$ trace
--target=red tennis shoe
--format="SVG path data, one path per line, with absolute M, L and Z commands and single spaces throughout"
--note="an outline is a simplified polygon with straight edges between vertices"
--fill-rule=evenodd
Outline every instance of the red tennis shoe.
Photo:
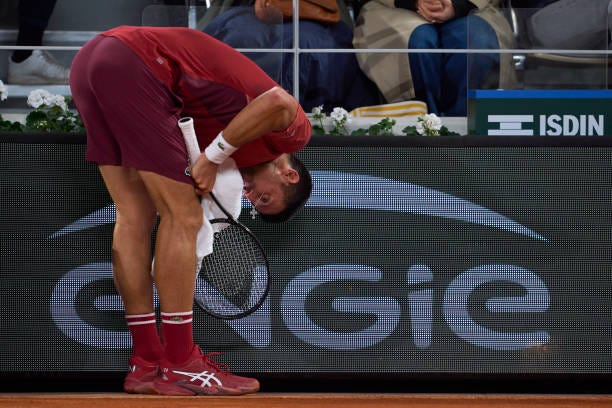
M 125 392 L 137 394 L 157 394 L 153 386 L 153 381 L 158 377 L 159 365 L 157 362 L 150 362 L 138 357 L 130 357 L 129 362 L 130 370 L 125 379 L 123 387 Z
M 226 365 L 217 362 L 209 358 L 219 353 L 202 354 L 197 344 L 193 349 L 192 354 L 186 362 L 179 365 L 170 363 L 166 360 L 160 361 L 160 374 L 155 380 L 153 385 L 156 392 L 163 395 L 182 395 L 186 396 L 201 395 L 243 395 L 259 391 L 260 386 L 259 381 L 253 378 L 243 377 L 231 373 Z

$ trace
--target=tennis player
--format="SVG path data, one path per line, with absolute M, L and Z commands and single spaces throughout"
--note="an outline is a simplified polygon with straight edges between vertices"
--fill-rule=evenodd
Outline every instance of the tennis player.
M 308 200 L 312 187 L 310 175 L 302 163 L 292 155 L 308 143 L 312 128 L 300 104 L 245 56 L 212 37 L 193 29 L 121 26 L 97 35 L 81 49 L 73 61 L 70 77 L 71 92 L 87 131 L 87 160 L 97 164 L 116 208 L 116 220 L 113 237 L 112 260 L 115 283 L 124 303 L 127 324 L 133 341 L 133 353 L 129 360 L 130 370 L 124 381 L 124 391 L 131 393 L 154 393 L 166 395 L 238 395 L 259 391 L 259 382 L 255 379 L 237 376 L 201 352 L 193 340 L 192 327 L 196 238 L 203 220 L 197 195 L 212 191 L 218 165 L 231 156 L 236 162 L 244 178 L 244 193 L 265 221 L 285 221 Z M 182 116 L 193 116 L 199 144 L 206 147 L 196 163 L 189 169 L 187 152 L 177 121 Z M 151 266 L 151 236 L 158 215 L 160 221 L 156 237 L 154 277 L 160 300 L 162 341 L 158 335 L 154 311 Z

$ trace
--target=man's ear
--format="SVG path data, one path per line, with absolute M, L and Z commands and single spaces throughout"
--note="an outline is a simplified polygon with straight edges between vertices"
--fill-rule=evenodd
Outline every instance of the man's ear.
M 299 173 L 294 169 L 289 167 L 289 168 L 284 169 L 282 173 L 283 179 L 290 184 L 295 184 L 299 182 L 300 178 Z

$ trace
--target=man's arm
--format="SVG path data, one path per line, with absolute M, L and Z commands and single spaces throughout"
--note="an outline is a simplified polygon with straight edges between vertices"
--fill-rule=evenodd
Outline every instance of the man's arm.
M 298 103 L 293 97 L 280 87 L 274 87 L 255 98 L 233 118 L 223 131 L 224 139 L 233 146 L 238 147 L 265 134 L 275 131 L 280 131 L 286 129 L 294 120 L 298 107 Z
M 284 130 L 294 121 L 298 107 L 298 103 L 293 97 L 280 87 L 274 87 L 255 98 L 240 111 L 230 122 L 222 132 L 223 139 L 234 148 L 238 148 L 244 144 L 270 132 Z M 215 182 L 218 164 L 212 163 L 205 153 L 201 155 L 192 167 L 191 173 L 196 185 L 196 191 L 200 194 L 212 191 Z

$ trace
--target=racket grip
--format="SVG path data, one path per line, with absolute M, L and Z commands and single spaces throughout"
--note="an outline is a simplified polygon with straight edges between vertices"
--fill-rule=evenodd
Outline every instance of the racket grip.
M 189 117 L 184 117 L 178 120 L 178 125 L 183 135 L 186 146 L 189 159 L 192 165 L 194 164 L 201 153 L 195 131 L 193 122 L 193 118 Z

